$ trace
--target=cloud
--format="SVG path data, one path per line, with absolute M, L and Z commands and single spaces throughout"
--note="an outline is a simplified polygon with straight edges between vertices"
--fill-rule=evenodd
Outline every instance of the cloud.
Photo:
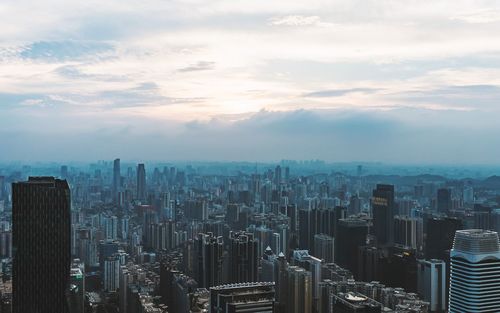
M 490 9 L 481 10 L 469 13 L 465 13 L 460 15 L 457 15 L 451 18 L 453 20 L 457 20 L 468 23 L 473 24 L 484 24 L 498 22 L 500 21 L 500 10 Z
M 397 158 L 384 151 L 404 151 L 400 158 L 416 159 L 422 153 L 409 143 L 429 153 L 422 158 L 459 158 L 443 149 L 458 150 L 471 157 L 464 147 L 454 147 L 458 140 L 443 147 L 434 139 L 434 132 L 446 142 L 445 131 L 475 141 L 471 134 L 495 142 L 492 134 L 498 132 L 490 118 L 499 114 L 500 84 L 500 42 L 497 38 L 499 5 L 489 1 L 461 2 L 441 0 L 427 2 L 335 0 L 287 1 L 286 5 L 264 0 L 256 0 L 244 4 L 238 1 L 215 0 L 207 4 L 200 0 L 186 1 L 105 1 L 65 2 L 61 0 L 48 0 L 41 3 L 6 0 L 0 6 L 0 19 L 5 22 L 0 32 L 0 130 L 21 132 L 20 125 L 29 128 L 24 134 L 42 140 L 39 129 L 68 134 L 64 144 L 71 142 L 70 133 L 92 146 L 92 139 L 102 141 L 94 131 L 108 128 L 129 129 L 130 137 L 109 131 L 109 139 L 128 147 L 107 147 L 104 143 L 96 144 L 102 151 L 82 153 L 87 157 L 119 151 L 133 153 L 134 145 L 159 157 L 166 155 L 188 156 L 278 158 L 284 156 L 333 158 Z M 173 144 L 167 148 L 159 148 L 148 136 L 158 136 Z M 22 155 L 23 147 L 13 146 L 8 155 Z M 51 147 L 63 147 L 55 138 Z M 470 134 L 454 126 L 475 130 Z
M 316 91 L 304 94 L 303 97 L 338 97 L 346 95 L 352 93 L 358 93 L 369 94 L 374 93 L 380 90 L 381 89 L 373 88 L 351 88 L 349 89 L 338 89 L 324 90 Z
M 447 86 L 440 86 L 436 88 L 413 90 L 404 91 L 393 96 L 408 104 L 416 104 L 425 107 L 425 105 L 432 106 L 440 110 L 468 110 L 497 111 L 500 97 L 500 86 L 494 85 L 449 85 Z
M 370 112 L 339 110 L 299 110 L 286 112 L 272 111 L 261 111 L 233 123 L 218 118 L 207 121 L 194 121 L 183 123 L 172 120 L 156 120 L 139 116 L 120 116 L 117 120 L 110 119 L 114 112 L 102 112 L 99 118 L 77 115 L 63 118 L 47 111 L 37 119 L 27 121 L 28 127 L 10 128 L 5 131 L 5 125 L 0 126 L 0 144 L 9 153 L 0 155 L 1 160 L 28 160 L 36 154 L 37 160 L 68 160 L 87 161 L 97 159 L 111 159 L 118 156 L 130 159 L 155 160 L 228 160 L 269 161 L 284 159 L 323 159 L 329 161 L 356 161 L 363 160 L 406 163 L 493 163 L 500 150 L 500 139 L 496 135 L 500 129 L 494 116 L 483 120 L 480 128 L 474 121 L 479 115 L 475 112 L 451 112 L 444 115 L 434 111 L 418 111 L 411 108 L 382 112 L 374 110 Z M 56 123 L 64 132 L 41 127 L 48 123 Z M 92 119 L 92 127 L 87 126 Z M 56 156 L 52 151 L 59 151 Z
M 78 41 L 67 40 L 63 41 L 43 41 L 35 42 L 26 46 L 20 47 L 19 56 L 24 59 L 52 61 L 56 61 L 79 60 L 85 58 L 92 58 L 94 59 L 108 53 L 112 52 L 114 48 L 112 45 L 104 42 L 84 41 Z
M 185 72 L 202 71 L 213 70 L 215 66 L 215 62 L 204 61 L 200 61 L 196 63 L 180 69 L 177 71 L 181 72 Z
M 318 16 L 313 16 L 291 15 L 287 15 L 289 16 L 274 17 L 269 20 L 269 24 L 275 26 L 317 26 L 322 25 L 321 18 Z

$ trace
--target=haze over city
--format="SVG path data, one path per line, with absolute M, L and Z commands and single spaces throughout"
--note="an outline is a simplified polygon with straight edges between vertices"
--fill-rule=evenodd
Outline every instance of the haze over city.
M 272 161 L 284 159 L 322 159 L 328 161 L 379 161 L 393 163 L 494 164 L 500 152 L 499 124 L 500 66 L 500 4 L 495 1 L 274 1 L 73 1 L 46 1 L 1 1 L 0 13 L 0 161 L 90 161 L 120 156 L 140 160 L 223 160 Z

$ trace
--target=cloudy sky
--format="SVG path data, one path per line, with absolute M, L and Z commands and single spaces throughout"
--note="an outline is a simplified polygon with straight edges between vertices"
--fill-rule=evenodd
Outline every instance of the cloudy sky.
M 246 0 L 108 0 L 104 1 L 32 0 L 1 0 L 0 6 L 0 160 L 90 160 L 115 158 L 153 160 L 267 160 L 320 158 L 329 161 L 378 161 L 404 163 L 496 163 L 500 155 L 500 1 L 311 0 L 305 1 Z

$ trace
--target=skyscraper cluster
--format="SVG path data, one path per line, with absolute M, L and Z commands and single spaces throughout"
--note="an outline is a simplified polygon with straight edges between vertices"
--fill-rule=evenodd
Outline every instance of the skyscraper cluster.
M 23 181 L 23 171 L 0 177 L 0 195 L 6 210 L 0 213 L 0 255 L 2 262 L 2 278 L 0 282 L 0 312 L 78 312 L 160 313 L 193 312 L 274 312 L 278 313 L 385 312 L 409 313 L 446 312 L 500 312 L 500 247 L 498 233 L 500 229 L 500 212 L 495 208 L 500 198 L 500 187 L 468 182 L 449 181 L 424 175 L 420 177 L 363 176 L 369 169 L 356 167 L 350 172 L 331 171 L 330 175 L 292 162 L 283 162 L 277 166 L 260 166 L 260 171 L 244 164 L 221 169 L 214 165 L 131 164 L 117 159 L 112 162 L 101 161 L 85 169 L 64 166 L 57 170 L 60 177 L 33 176 Z

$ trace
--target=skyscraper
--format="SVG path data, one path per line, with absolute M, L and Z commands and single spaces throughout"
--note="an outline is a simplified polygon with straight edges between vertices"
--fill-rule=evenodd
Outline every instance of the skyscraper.
M 358 277 L 358 269 L 359 247 L 366 245 L 366 240 L 368 232 L 368 226 L 366 220 L 351 218 L 339 220 L 337 238 L 335 238 L 335 254 L 336 262 L 341 266 L 348 269 L 353 273 L 355 277 Z
M 121 186 L 120 181 L 121 181 L 120 164 L 120 159 L 115 159 L 113 165 L 113 178 L 112 185 L 113 201 L 118 202 L 118 193 Z
M 30 177 L 28 181 L 13 183 L 13 246 L 15 253 L 13 263 L 13 304 L 12 313 L 29 313 L 33 312 L 46 313 L 59 312 L 63 313 L 68 312 L 66 293 L 70 280 L 71 251 L 70 236 L 70 190 L 66 181 L 48 177 Z
M 472 230 L 460 230 L 456 232 L 452 250 L 451 251 L 451 264 L 449 306 L 449 313 L 478 312 L 500 312 L 500 249 L 498 233 L 491 231 L 474 229 Z
M 275 183 L 278 189 L 282 181 L 282 173 L 281 166 L 278 165 L 277 167 L 276 165 L 274 177 Z
M 145 168 L 144 164 L 138 164 L 137 171 L 137 199 L 143 201 L 147 200 L 146 199 L 146 175 Z
M 432 218 L 426 219 L 426 233 L 425 248 L 424 250 L 426 259 L 447 259 L 448 253 L 447 251 L 451 249 L 456 231 L 463 228 L 463 223 L 460 219 L 448 217 L 446 218 L 436 218 Z
M 62 179 L 67 179 L 68 177 L 68 166 L 64 165 L 62 165 L 61 168 L 60 174 Z
M 391 245 L 394 241 L 394 216 L 395 212 L 394 205 L 394 185 L 388 185 L 378 184 L 376 189 L 373 192 L 372 202 L 373 216 L 373 226 L 378 245 Z
M 452 207 L 452 204 L 451 193 L 450 189 L 444 188 L 442 188 L 437 190 L 437 210 L 439 213 L 443 213 L 448 214 Z

